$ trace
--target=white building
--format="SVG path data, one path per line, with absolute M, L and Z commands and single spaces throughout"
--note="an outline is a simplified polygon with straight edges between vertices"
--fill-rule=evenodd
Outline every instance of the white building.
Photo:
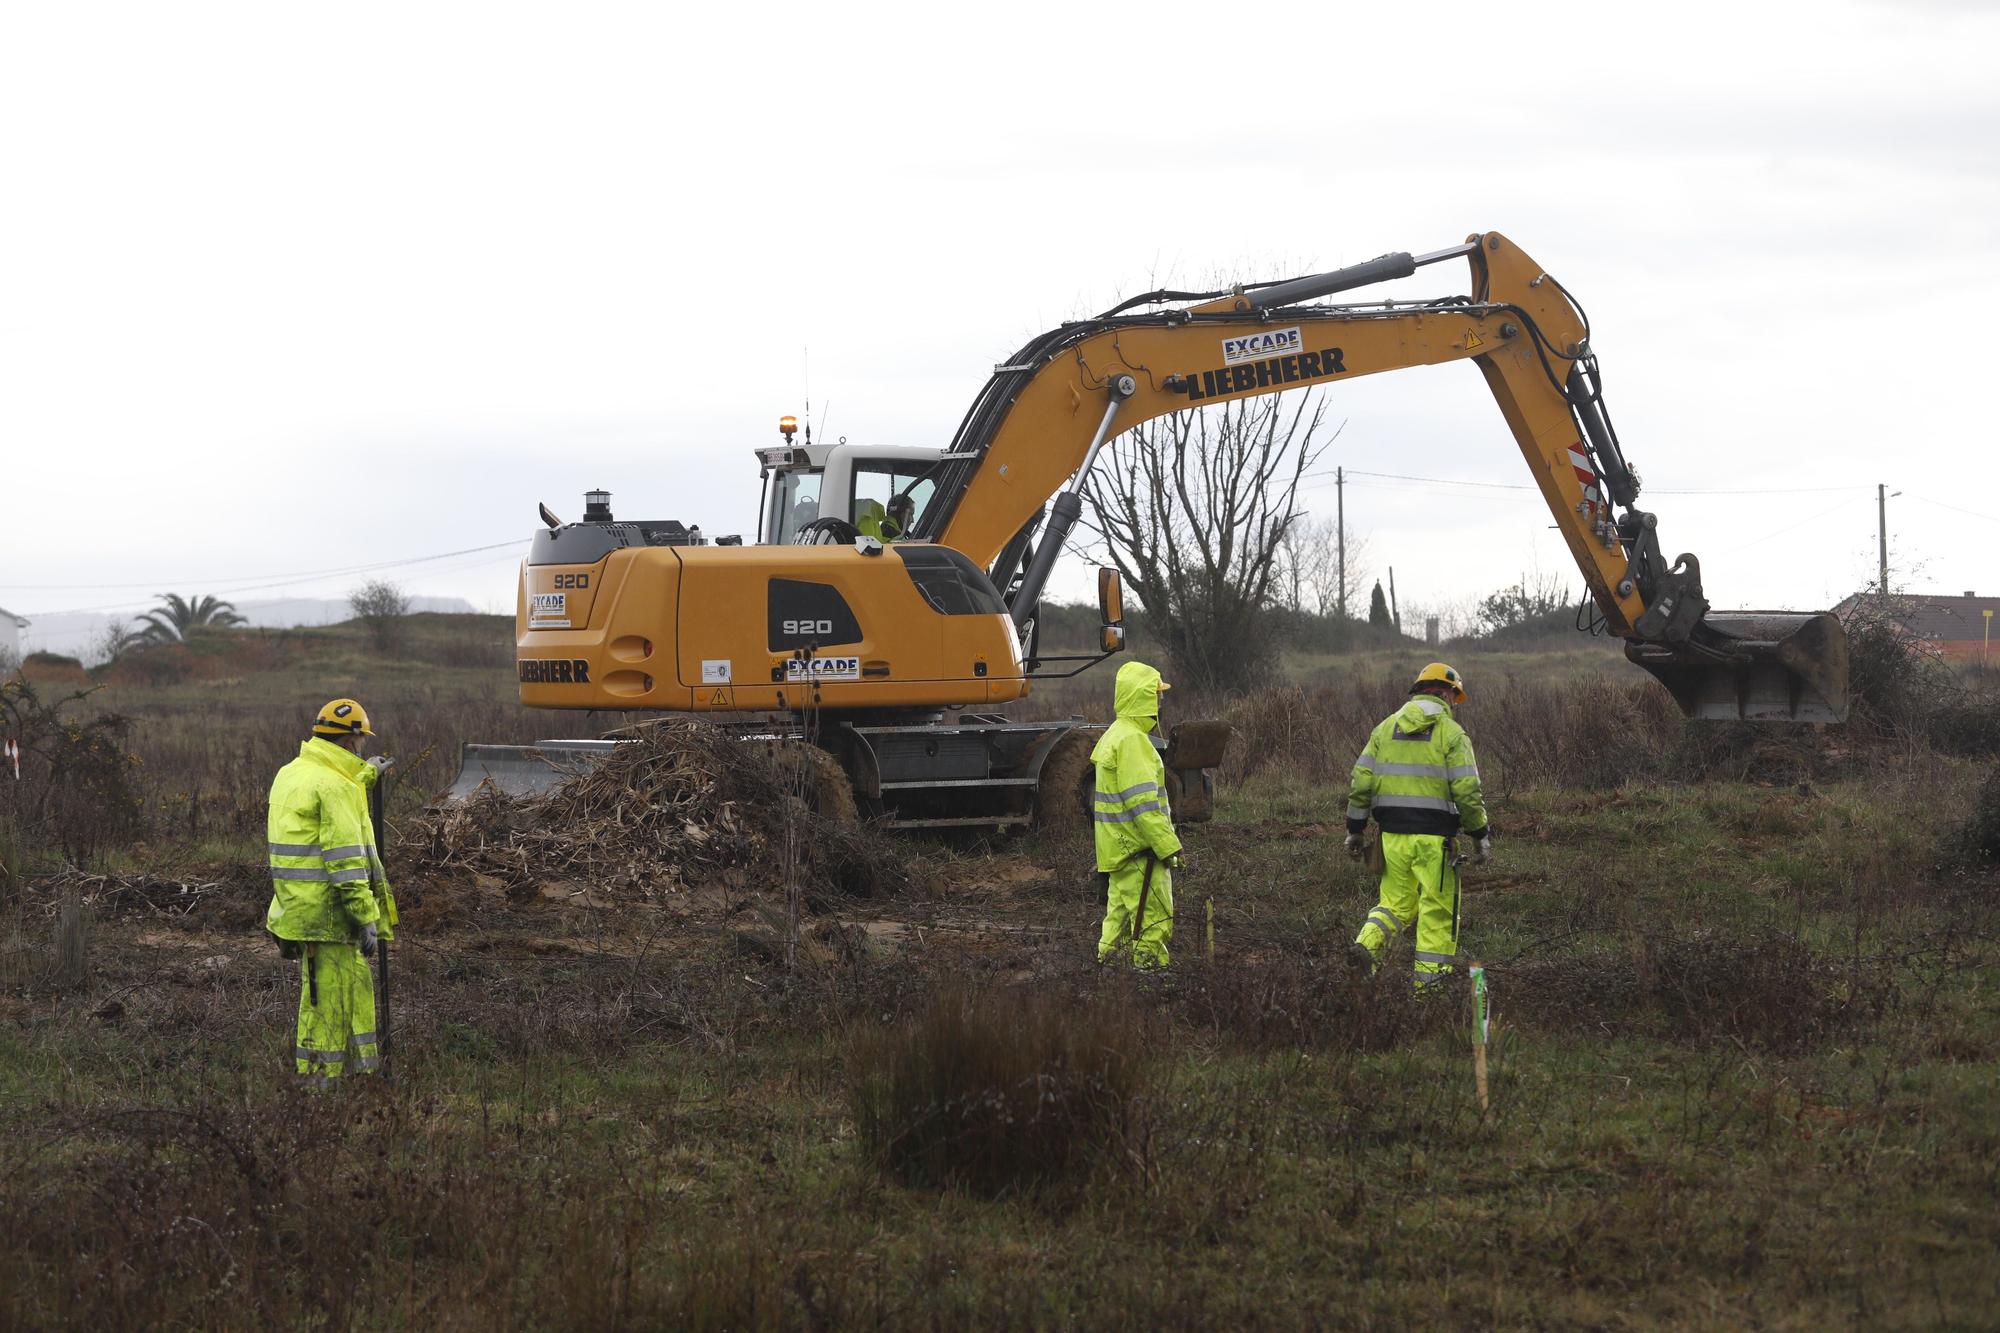
M 22 655 L 20 632 L 30 624 L 28 620 L 0 608 L 0 659 L 17 663 Z

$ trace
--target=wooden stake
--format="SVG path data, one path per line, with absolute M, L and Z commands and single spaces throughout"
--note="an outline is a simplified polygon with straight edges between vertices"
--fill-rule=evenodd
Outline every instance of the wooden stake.
M 1487 1062 L 1487 1046 L 1489 1019 L 1487 986 L 1483 966 L 1476 962 L 1470 962 L 1469 969 L 1472 982 L 1474 1067 L 1476 1092 L 1482 1113 L 1489 1108 L 1489 1092 Z
M 1207 961 L 1212 964 L 1214 960 L 1215 942 L 1213 897 L 1205 899 L 1205 937 Z

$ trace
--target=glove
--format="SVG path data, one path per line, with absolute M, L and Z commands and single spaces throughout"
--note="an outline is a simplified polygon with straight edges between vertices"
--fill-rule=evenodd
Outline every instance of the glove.
M 378 939 L 378 926 L 371 922 L 361 926 L 357 943 L 359 950 L 364 957 L 372 957 L 376 950 Z
M 1357 861 L 1363 860 L 1364 848 L 1362 834 L 1351 832 L 1346 835 L 1344 844 L 1346 852 L 1350 859 Z
M 1168 870 L 1177 871 L 1183 868 L 1186 862 L 1185 852 L 1178 852 L 1163 859 L 1161 863 Z
M 1475 849 L 1474 860 L 1475 864 L 1483 864 L 1491 858 L 1492 842 L 1490 835 L 1482 835 L 1475 840 Z
M 378 775 L 393 765 L 395 761 L 393 757 L 378 755 L 368 757 L 366 762 L 377 771 Z

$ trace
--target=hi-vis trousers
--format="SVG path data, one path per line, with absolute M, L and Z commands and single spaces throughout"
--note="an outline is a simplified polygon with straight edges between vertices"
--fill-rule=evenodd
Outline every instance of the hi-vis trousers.
M 1414 983 L 1419 990 L 1449 974 L 1457 962 L 1460 915 L 1460 886 L 1458 874 L 1449 864 L 1448 847 L 1451 840 L 1437 835 L 1384 833 L 1379 836 L 1384 862 L 1377 907 L 1372 909 L 1355 940 L 1366 948 L 1378 967 L 1389 943 L 1405 929 L 1415 926 Z
M 1099 963 L 1122 959 L 1143 970 L 1166 967 L 1169 962 L 1168 944 L 1171 937 L 1174 912 L 1171 871 L 1147 852 L 1126 859 L 1118 868 L 1108 872 L 1106 912 L 1101 927 L 1097 955 Z M 1139 917 L 1143 895 L 1143 918 Z
M 379 1064 L 374 985 L 369 962 L 352 943 L 313 942 L 305 944 L 305 956 L 300 960 L 301 988 L 295 1057 L 297 1073 L 316 1085 L 327 1086 L 347 1073 L 372 1073 Z

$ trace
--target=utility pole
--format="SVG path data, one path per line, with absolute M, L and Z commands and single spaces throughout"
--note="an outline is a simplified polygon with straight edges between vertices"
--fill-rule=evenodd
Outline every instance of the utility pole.
M 1392 618 L 1396 631 L 1400 636 L 1401 630 L 1400 613 L 1396 598 L 1396 593 L 1393 566 L 1389 570 L 1389 589 Z
M 1886 597 L 1889 591 L 1887 582 L 1888 574 L 1886 535 L 1886 486 L 1878 483 L 1878 544 L 1879 564 L 1878 595 Z
M 1344 621 L 1347 617 L 1347 589 L 1345 573 L 1344 516 L 1344 470 L 1336 466 L 1338 577 L 1337 597 L 1339 618 Z

